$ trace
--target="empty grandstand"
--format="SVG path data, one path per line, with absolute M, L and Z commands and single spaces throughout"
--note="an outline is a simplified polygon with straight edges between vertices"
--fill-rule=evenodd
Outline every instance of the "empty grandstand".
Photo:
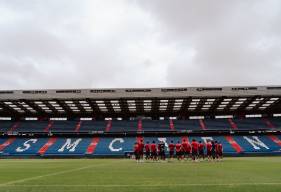
M 132 151 L 133 142 L 142 137 L 146 141 L 163 141 L 167 144 L 170 140 L 195 139 L 204 141 L 209 140 L 217 140 L 223 143 L 225 153 L 229 155 L 237 155 L 280 154 L 281 138 L 281 87 L 206 87 L 128 89 L 39 90 L 28 90 L 0 91 L 0 153 L 1 157 L 24 156 L 40 157 L 61 156 L 93 157 L 100 156 L 123 156 Z

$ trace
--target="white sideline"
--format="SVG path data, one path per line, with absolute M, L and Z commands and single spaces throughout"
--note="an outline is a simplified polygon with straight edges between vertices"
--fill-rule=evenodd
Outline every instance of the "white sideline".
M 67 173 L 78 171 L 90 168 L 95 167 L 102 165 L 107 165 L 105 164 L 94 164 L 96 165 L 91 165 L 83 167 L 73 169 L 62 171 L 51 173 L 43 175 L 36 176 L 22 179 L 11 181 L 4 183 L 0 184 L 0 187 L 11 185 L 17 184 L 18 183 L 22 183 L 28 181 L 44 178 L 45 177 L 54 176 Z
M 58 185 L 51 185 L 53 184 L 47 185 L 2 185 L 5 187 L 167 187 L 186 186 L 230 186 L 243 186 L 259 185 L 257 186 L 264 185 L 281 185 L 281 183 L 275 183 L 271 182 L 273 183 L 220 183 L 196 183 L 174 184 L 127 184 L 114 184 L 94 185 L 64 185 L 66 184 Z

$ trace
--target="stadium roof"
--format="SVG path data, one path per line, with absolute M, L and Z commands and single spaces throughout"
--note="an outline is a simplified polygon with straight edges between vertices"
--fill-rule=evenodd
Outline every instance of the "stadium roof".
M 281 86 L 265 86 L 253 87 L 255 86 L 245 87 L 238 86 L 236 87 L 184 87 L 162 88 L 142 88 L 112 89 L 82 89 L 38 90 L 4 90 L 0 91 L 0 116 L 5 117 L 62 117 L 95 117 L 99 118 L 110 117 L 120 117 L 149 116 L 153 117 L 172 116 L 186 116 L 202 115 L 206 116 L 223 115 L 266 114 L 281 113 Z

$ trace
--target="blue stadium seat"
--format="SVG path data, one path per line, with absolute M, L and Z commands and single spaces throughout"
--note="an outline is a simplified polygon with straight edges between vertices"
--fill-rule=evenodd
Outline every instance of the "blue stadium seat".
M 18 132 L 43 132 L 46 127 L 48 126 L 49 122 L 47 121 L 21 121 L 19 124 L 19 125 L 17 129 Z
M 93 120 L 91 121 L 81 121 L 81 126 L 79 130 L 81 132 L 85 132 L 100 131 L 105 131 L 105 126 L 106 128 L 107 122 L 105 121 L 97 121 Z
M 75 121 L 54 121 L 54 122 L 50 130 L 52 132 L 74 132 L 77 124 L 79 122 Z
M 201 130 L 199 120 L 174 120 L 175 131 L 176 130 Z
M 9 131 L 16 122 L 12 121 L 0 120 L 0 130 L 1 132 L 5 132 Z
M 142 127 L 143 131 L 171 131 L 169 121 L 167 120 L 142 120 Z
M 44 155 L 47 156 L 85 156 L 88 148 L 93 138 L 89 137 L 82 138 L 76 137 L 61 137 L 56 140 L 56 142 L 48 148 Z M 281 154 L 280 146 L 276 143 L 272 141 L 270 137 L 266 135 L 245 135 L 243 136 L 233 136 L 233 138 L 243 150 L 241 154 Z M 97 144 L 92 156 L 123 156 L 127 152 L 132 152 L 134 142 L 136 142 L 136 137 L 106 137 L 104 138 L 99 138 L 99 142 Z M 0 152 L 0 156 L 32 156 L 39 155 L 38 152 L 47 142 L 50 138 L 30 137 L 26 137 L 24 138 L 17 138 L 9 145 Z M 226 140 L 225 136 L 216 136 L 200 137 L 188 137 L 190 142 L 193 138 L 198 141 L 213 140 L 217 140 L 223 144 L 224 154 L 237 155 L 237 153 L 230 143 Z M 145 137 L 144 142 L 150 141 L 150 143 L 154 140 L 157 144 L 159 141 L 163 141 L 167 144 L 173 139 L 174 143 L 182 140 L 182 137 L 176 137 Z M 6 142 L 8 138 L 0 138 L 0 145 Z M 166 144 L 166 152 L 169 151 Z M 280 138 L 281 136 L 277 136 Z
M 205 124 L 207 129 L 210 130 L 227 130 L 231 129 L 231 127 L 227 119 L 204 119 Z
M 252 130 L 263 129 L 269 129 L 265 123 L 266 122 L 263 122 L 261 118 L 245 118 L 241 119 L 233 119 L 233 121 L 237 126 L 238 129 Z
M 272 123 L 275 128 L 280 129 L 281 129 L 281 118 L 279 117 L 271 117 L 273 118 L 268 118 L 268 120 Z
M 138 121 L 136 120 L 132 120 L 128 121 L 124 120 L 120 121 L 116 120 L 114 121 L 112 121 L 112 126 L 110 130 L 110 132 L 136 132 L 138 127 Z

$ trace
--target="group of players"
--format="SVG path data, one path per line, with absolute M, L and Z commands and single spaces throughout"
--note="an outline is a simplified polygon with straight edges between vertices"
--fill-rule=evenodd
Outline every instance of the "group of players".
M 168 144 L 169 154 L 170 159 L 176 158 L 179 160 L 187 159 L 189 158 L 195 161 L 207 158 L 209 160 L 221 160 L 223 157 L 223 147 L 221 143 L 216 141 L 209 141 L 205 144 L 200 141 L 198 142 L 194 138 L 190 144 L 188 140 L 183 139 L 181 143 L 179 140 L 176 144 L 172 141 Z M 161 140 L 157 145 L 154 140 L 152 143 L 147 142 L 144 144 L 143 140 L 140 140 L 134 144 L 134 151 L 135 159 L 139 162 L 143 161 L 145 155 L 145 160 L 154 160 L 152 161 L 164 160 L 166 159 L 165 148 L 165 143 Z

